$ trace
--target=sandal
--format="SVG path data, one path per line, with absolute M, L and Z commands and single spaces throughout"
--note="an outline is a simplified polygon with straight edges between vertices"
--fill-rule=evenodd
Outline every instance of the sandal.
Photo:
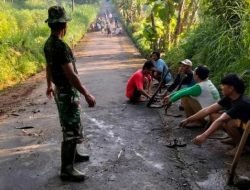
M 184 147 L 188 144 L 181 139 L 180 138 L 178 139 L 174 138 L 176 139 L 170 140 L 168 141 L 166 145 L 166 146 L 170 148 L 180 147 Z
M 160 104 L 152 104 L 151 103 L 150 108 L 162 108 L 164 106 Z
M 167 147 L 171 148 L 175 148 L 176 146 L 175 139 L 173 140 L 169 140 L 166 145 Z
M 187 126 L 186 124 L 184 128 L 204 128 L 204 124 L 203 126 L 202 123 L 197 123 L 193 122 L 195 123 L 188 123 Z
M 175 139 L 176 141 L 175 142 L 176 146 L 180 147 L 184 147 L 188 144 L 182 140 L 184 139 L 182 139 L 178 138 L 180 139 Z
M 177 117 L 183 117 L 183 115 L 181 114 L 175 114 L 167 112 L 165 114 L 166 116 Z

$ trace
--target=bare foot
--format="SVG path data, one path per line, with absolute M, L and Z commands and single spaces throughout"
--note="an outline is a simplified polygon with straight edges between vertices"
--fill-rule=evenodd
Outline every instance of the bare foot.
M 139 102 L 143 102 L 147 101 L 147 98 L 145 97 L 140 97 Z

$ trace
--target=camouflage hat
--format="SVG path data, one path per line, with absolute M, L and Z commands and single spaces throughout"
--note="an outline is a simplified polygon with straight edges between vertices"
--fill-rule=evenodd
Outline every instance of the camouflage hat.
M 48 19 L 45 20 L 46 23 L 65 23 L 71 20 L 71 18 L 67 16 L 66 12 L 64 8 L 59 6 L 53 6 L 48 9 Z

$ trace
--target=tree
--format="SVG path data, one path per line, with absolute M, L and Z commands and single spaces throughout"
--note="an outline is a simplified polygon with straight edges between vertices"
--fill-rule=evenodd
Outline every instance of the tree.
M 196 15 L 198 8 L 198 0 L 115 0 L 116 4 L 117 3 L 122 15 L 126 21 L 127 25 L 133 24 L 137 22 L 142 23 L 144 27 L 143 32 L 144 35 L 142 37 L 147 39 L 151 44 L 151 49 L 162 51 L 169 50 L 175 45 L 177 45 L 182 34 L 191 28 L 195 21 Z M 143 15 L 146 16 L 146 19 L 142 19 Z
M 72 13 L 74 10 L 75 3 L 74 0 L 72 0 Z

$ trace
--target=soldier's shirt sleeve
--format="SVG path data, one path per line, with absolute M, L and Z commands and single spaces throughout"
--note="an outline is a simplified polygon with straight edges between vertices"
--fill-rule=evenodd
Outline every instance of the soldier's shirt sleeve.
M 56 49 L 57 49 L 58 61 L 60 65 L 63 65 L 71 63 L 74 61 L 73 56 L 73 54 L 70 48 L 66 43 L 62 42 L 60 43 L 59 43 Z

